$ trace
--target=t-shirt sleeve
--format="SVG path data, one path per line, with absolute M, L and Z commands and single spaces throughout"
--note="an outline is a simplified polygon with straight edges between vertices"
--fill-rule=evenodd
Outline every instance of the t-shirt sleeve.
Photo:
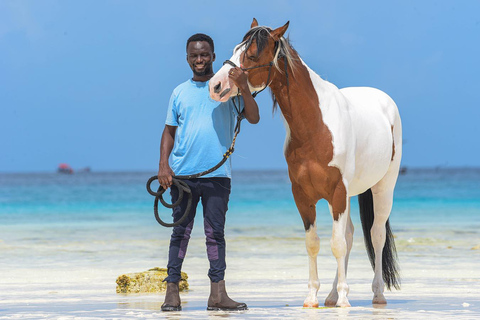
M 177 126 L 179 125 L 178 120 L 178 106 L 176 102 L 177 98 L 176 100 L 177 94 L 176 96 L 175 90 L 171 95 L 168 107 L 166 120 L 164 124 L 172 126 Z

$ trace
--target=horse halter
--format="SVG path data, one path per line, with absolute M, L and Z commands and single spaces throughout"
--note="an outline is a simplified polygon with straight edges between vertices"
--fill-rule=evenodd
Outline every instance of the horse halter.
M 269 67 L 268 75 L 267 80 L 265 87 L 260 90 L 253 93 L 252 94 L 253 98 L 255 98 L 257 94 L 258 94 L 264 90 L 268 87 L 270 83 L 271 71 L 274 64 L 274 63 L 273 59 L 270 63 L 252 67 L 248 68 L 240 68 L 241 70 L 246 71 L 259 68 L 268 67 Z M 287 87 L 288 89 L 289 87 L 289 82 L 288 67 L 287 65 L 288 61 L 286 56 L 285 55 L 283 56 L 284 60 L 284 68 L 286 77 Z M 236 67 L 238 67 L 235 63 L 230 60 L 226 60 L 223 64 L 223 65 L 228 64 L 235 68 Z M 275 47 L 279 46 L 278 45 L 278 40 L 275 44 Z
M 253 93 L 252 92 L 252 96 L 254 99 L 257 95 L 268 87 L 270 81 L 271 71 L 273 65 L 273 61 L 270 62 L 270 63 L 258 66 L 256 66 L 248 68 L 240 68 L 241 70 L 246 71 L 259 68 L 265 67 L 269 67 L 268 77 L 267 80 L 267 84 L 260 90 Z M 226 60 L 223 64 L 223 65 L 228 64 L 235 68 L 238 67 L 235 63 L 230 60 Z

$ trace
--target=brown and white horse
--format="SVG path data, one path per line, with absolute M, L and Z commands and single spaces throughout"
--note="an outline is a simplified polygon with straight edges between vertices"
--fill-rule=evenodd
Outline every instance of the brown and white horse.
M 365 241 L 374 272 L 372 287 L 374 304 L 385 304 L 384 286 L 399 288 L 398 268 L 396 262 L 396 251 L 388 220 L 392 207 L 394 190 L 399 170 L 402 151 L 402 130 L 400 116 L 395 103 L 388 95 L 377 89 L 365 87 L 354 87 L 339 89 L 334 85 L 324 80 L 307 66 L 283 36 L 288 27 L 288 23 L 274 30 L 259 25 L 255 19 L 242 42 L 236 47 L 229 63 L 224 65 L 210 81 L 210 95 L 214 100 L 225 101 L 239 91 L 227 75 L 234 64 L 248 71 L 248 79 L 252 91 L 269 87 L 283 114 L 287 133 L 284 149 L 295 202 L 303 221 L 306 233 L 306 246 L 309 257 L 309 293 L 304 302 L 304 307 L 318 307 L 317 293 L 320 286 L 317 270 L 317 257 L 319 250 L 319 241 L 316 224 L 316 203 L 321 199 L 327 200 L 333 221 L 331 248 L 337 262 L 337 274 L 331 291 L 325 301 L 326 306 L 350 307 L 347 296 L 349 291 L 346 279 L 349 254 L 352 246 L 354 228 L 350 216 L 350 197 L 358 195 Z

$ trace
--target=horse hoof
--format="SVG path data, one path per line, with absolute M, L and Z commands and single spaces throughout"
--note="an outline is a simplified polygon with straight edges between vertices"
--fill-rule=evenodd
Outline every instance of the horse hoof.
M 385 305 L 387 304 L 387 302 L 383 294 L 378 295 L 374 296 L 373 301 L 372 299 L 372 304 Z
M 348 299 L 346 299 L 342 301 L 337 301 L 336 306 L 337 307 L 351 307 L 350 303 L 349 303 Z
M 318 302 L 307 302 L 305 301 L 303 305 L 304 308 L 318 308 L 319 306 Z

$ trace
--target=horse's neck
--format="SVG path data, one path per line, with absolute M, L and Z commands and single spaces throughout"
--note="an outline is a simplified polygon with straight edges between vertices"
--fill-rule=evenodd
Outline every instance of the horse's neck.
M 274 82 L 271 86 L 272 91 L 276 98 L 283 115 L 288 124 L 293 139 L 309 140 L 313 132 L 322 132 L 321 128 L 325 128 L 325 124 L 323 123 L 322 114 L 320 106 L 320 98 L 324 92 L 328 92 L 329 83 L 323 80 L 311 70 L 296 56 L 294 76 L 290 65 L 288 71 L 289 76 L 288 87 L 286 78 L 284 74 L 278 74 Z

